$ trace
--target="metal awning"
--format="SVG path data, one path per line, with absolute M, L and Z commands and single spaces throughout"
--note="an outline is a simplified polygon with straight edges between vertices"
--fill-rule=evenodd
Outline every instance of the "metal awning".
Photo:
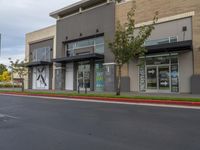
M 26 65 L 28 67 L 41 66 L 47 65 L 51 65 L 53 63 L 51 62 L 43 61 L 40 61 L 36 62 L 31 62 Z
M 193 48 L 192 44 L 192 40 L 187 40 L 189 41 L 183 41 L 172 43 L 162 44 L 158 45 L 148 46 L 145 48 L 148 50 L 147 54 L 159 53 L 168 52 L 166 53 L 174 52 L 189 51 L 191 51 Z
M 92 54 L 78 55 L 76 56 L 66 57 L 54 59 L 53 61 L 58 63 L 69 62 L 73 62 L 82 61 L 89 60 L 94 59 L 92 60 L 100 59 L 104 59 L 104 55 L 100 54 L 94 53 Z

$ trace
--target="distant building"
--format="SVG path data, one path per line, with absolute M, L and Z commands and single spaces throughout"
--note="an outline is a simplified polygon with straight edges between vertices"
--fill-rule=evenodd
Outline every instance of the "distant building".
M 86 87 L 92 91 L 115 91 L 116 87 L 116 67 L 114 61 L 114 57 L 108 46 L 108 40 L 112 40 L 114 36 L 116 28 L 116 21 L 118 20 L 124 23 L 127 21 L 127 12 L 130 10 L 132 1 L 128 0 L 117 3 L 111 0 L 83 0 L 51 13 L 49 15 L 57 20 L 56 25 L 30 33 L 26 34 L 26 56 L 29 61 L 29 72 L 27 88 L 32 89 L 39 89 L 67 90 L 76 91 L 79 87 L 81 91 Z M 136 28 L 150 24 L 154 15 L 155 11 L 159 11 L 159 19 L 151 36 L 144 44 L 148 52 L 145 57 L 141 58 L 146 63 L 142 66 L 138 66 L 138 60 L 132 60 L 128 64 L 123 66 L 122 75 L 122 91 L 152 92 L 171 93 L 200 93 L 200 35 L 200 0 L 155 0 L 151 1 L 143 0 L 136 0 L 137 7 L 136 14 Z

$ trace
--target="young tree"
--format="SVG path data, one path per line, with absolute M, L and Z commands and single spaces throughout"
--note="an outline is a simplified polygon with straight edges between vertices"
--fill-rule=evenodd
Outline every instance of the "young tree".
M 136 58 L 135 59 L 139 57 L 144 56 L 147 51 L 144 46 L 144 42 L 148 39 L 154 29 L 154 26 L 157 20 L 158 12 L 156 12 L 151 25 L 141 26 L 143 27 L 137 28 L 135 26 L 135 16 L 136 6 L 135 2 L 133 2 L 131 10 L 128 12 L 127 17 L 127 23 L 126 23 L 122 25 L 118 20 L 114 40 L 114 41 L 109 43 L 109 47 L 114 55 L 118 73 L 118 81 L 116 95 L 120 95 L 121 91 L 121 69 L 123 65 L 128 63 L 132 58 Z
M 21 80 L 22 88 L 22 93 L 24 90 L 24 79 L 25 77 L 28 73 L 26 66 L 26 63 L 24 61 L 16 60 L 15 62 L 10 59 L 12 58 L 9 58 L 10 62 L 10 64 L 9 68 L 11 69 L 12 73 L 14 73 L 18 74 L 18 75 Z

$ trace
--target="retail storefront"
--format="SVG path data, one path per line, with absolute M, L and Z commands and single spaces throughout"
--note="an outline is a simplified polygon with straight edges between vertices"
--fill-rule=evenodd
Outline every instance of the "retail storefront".
M 103 91 L 104 89 L 103 65 L 104 61 L 104 38 L 103 34 L 98 34 L 100 35 L 95 35 L 91 37 L 86 37 L 83 39 L 79 39 L 71 41 L 66 41 L 68 42 L 64 43 L 65 51 L 64 49 L 65 56 L 55 60 L 56 63 L 60 64 L 65 67 L 60 67 L 65 70 L 65 75 L 62 77 L 58 77 L 64 80 L 65 78 L 65 89 L 70 91 L 75 90 L 83 91 L 86 89 L 89 91 Z
M 153 92 L 160 92 L 164 93 L 165 92 L 169 93 L 170 92 L 174 92 L 178 93 L 179 91 L 179 66 L 178 55 L 176 54 L 170 54 L 172 55 L 148 56 L 144 59 L 141 61 L 144 61 L 144 65 L 140 66 L 139 73 L 139 81 L 140 91 Z
M 47 90 L 52 89 L 52 83 L 53 71 L 52 73 L 53 67 L 53 62 L 52 64 L 51 59 L 53 56 L 53 40 L 51 37 L 50 39 L 46 39 L 43 41 L 34 42 L 30 44 L 30 53 L 29 58 L 30 62 L 27 65 L 27 66 L 29 70 L 29 89 L 40 90 Z

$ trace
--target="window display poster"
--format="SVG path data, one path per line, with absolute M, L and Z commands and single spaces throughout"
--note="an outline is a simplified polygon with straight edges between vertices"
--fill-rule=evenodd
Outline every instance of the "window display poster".
M 178 69 L 178 65 L 172 65 L 171 68 L 171 88 L 172 92 L 179 92 L 179 84 Z
M 96 91 L 100 91 L 100 92 L 104 90 L 104 80 L 103 69 L 103 65 L 101 63 L 97 63 L 95 66 L 96 80 L 96 86 L 95 84 L 96 88 Z
M 140 91 L 145 91 L 145 87 L 146 89 L 145 84 L 145 66 L 140 66 L 139 69 L 139 83 Z

